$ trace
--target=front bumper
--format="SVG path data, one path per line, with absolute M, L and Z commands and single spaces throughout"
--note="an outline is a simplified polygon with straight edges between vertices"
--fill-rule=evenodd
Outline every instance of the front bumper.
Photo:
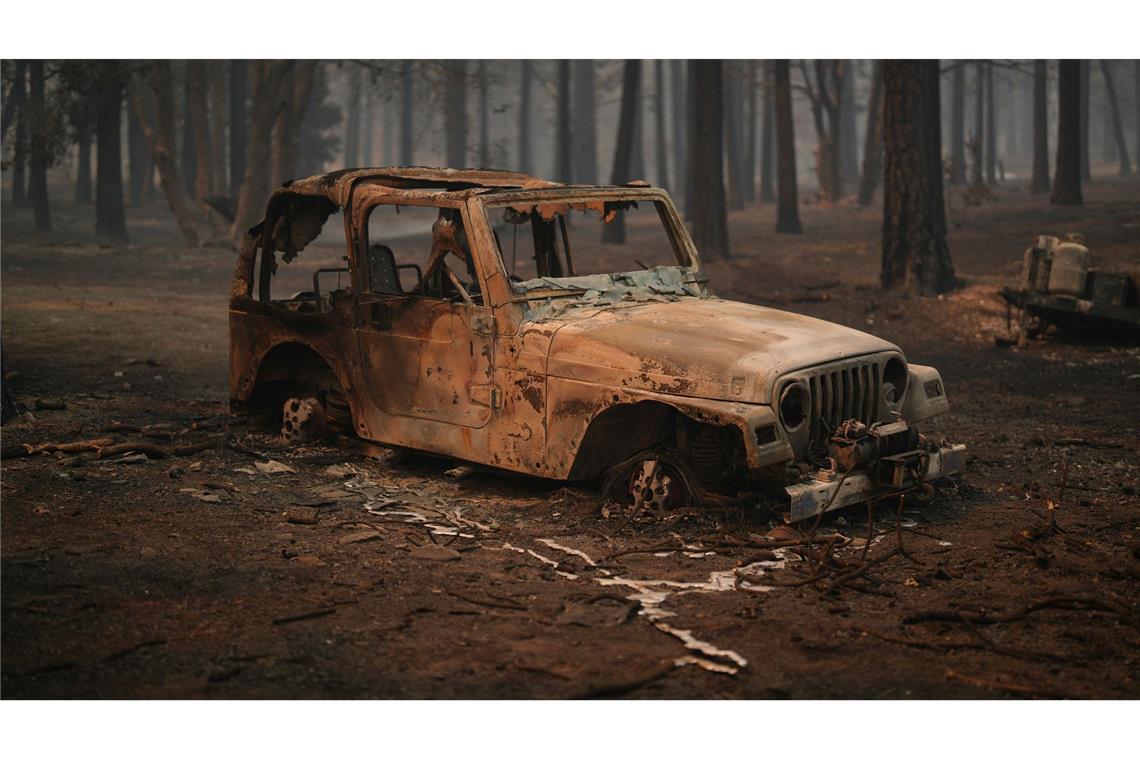
M 913 452 L 925 465 L 909 474 L 896 475 L 894 482 L 888 483 L 864 470 L 852 470 L 845 475 L 834 470 L 818 470 L 810 474 L 803 480 L 784 489 L 789 497 L 789 521 L 794 522 L 815 516 L 822 511 L 829 511 L 911 489 L 921 483 L 964 472 L 967 448 L 964 444 L 952 444 L 939 447 L 931 451 Z

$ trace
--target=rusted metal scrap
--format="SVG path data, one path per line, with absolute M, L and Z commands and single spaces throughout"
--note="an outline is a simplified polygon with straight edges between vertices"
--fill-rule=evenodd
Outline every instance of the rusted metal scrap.
M 622 186 L 568 186 L 507 172 L 412 168 L 342 170 L 285 184 L 271 195 L 264 220 L 247 232 L 235 269 L 230 298 L 230 394 L 232 406 L 280 415 L 289 436 L 337 435 L 441 454 L 471 462 L 553 479 L 619 481 L 632 499 L 656 509 L 698 501 L 698 497 L 767 490 L 786 499 L 792 520 L 961 471 L 965 447 L 933 444 L 914 432 L 913 424 L 949 410 L 939 372 L 907 361 L 897 346 L 856 330 L 780 310 L 718 299 L 711 293 L 692 240 L 666 191 L 639 183 Z M 343 267 L 316 268 L 312 289 L 283 296 L 273 282 L 318 236 L 344 225 Z M 375 209 L 429 209 L 436 215 L 418 263 L 395 256 L 402 230 L 369 224 Z M 622 222 L 639 208 L 651 210 L 630 233 L 661 241 L 656 245 L 590 248 L 597 237 L 581 228 Z M 836 431 L 856 431 L 858 424 L 875 443 L 874 460 L 838 464 L 833 447 Z M 322 274 L 336 272 L 338 287 L 322 291 Z

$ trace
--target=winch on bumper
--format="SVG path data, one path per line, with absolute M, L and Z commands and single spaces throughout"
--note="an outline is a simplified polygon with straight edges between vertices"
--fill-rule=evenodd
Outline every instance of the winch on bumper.
M 965 466 L 966 448 L 964 444 L 935 444 L 924 441 L 917 431 L 902 420 L 868 426 L 853 419 L 840 424 L 831 438 L 828 450 L 829 468 L 816 470 L 805 475 L 801 481 L 785 488 L 789 498 L 789 520 L 793 522 L 846 506 L 914 490 L 925 482 L 962 472 Z

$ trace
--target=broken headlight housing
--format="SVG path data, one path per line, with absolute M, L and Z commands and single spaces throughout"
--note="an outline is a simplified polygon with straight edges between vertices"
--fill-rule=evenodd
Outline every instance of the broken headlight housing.
M 905 362 L 900 357 L 891 357 L 885 364 L 883 369 L 882 398 L 889 411 L 896 411 L 901 407 L 905 399 L 908 386 L 909 372 Z
M 799 382 L 792 382 L 785 386 L 780 396 L 779 407 L 779 414 L 781 422 L 787 431 L 791 432 L 799 429 L 808 421 L 810 414 L 810 407 L 811 403 L 809 391 L 805 385 Z

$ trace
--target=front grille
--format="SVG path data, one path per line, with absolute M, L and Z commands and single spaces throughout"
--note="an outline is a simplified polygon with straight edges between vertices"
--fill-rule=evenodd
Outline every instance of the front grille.
M 841 422 L 854 418 L 868 424 L 877 420 L 878 405 L 881 394 L 880 365 L 876 362 L 858 363 L 828 371 L 827 367 L 807 378 L 811 403 L 810 438 L 813 443 L 825 441 Z

